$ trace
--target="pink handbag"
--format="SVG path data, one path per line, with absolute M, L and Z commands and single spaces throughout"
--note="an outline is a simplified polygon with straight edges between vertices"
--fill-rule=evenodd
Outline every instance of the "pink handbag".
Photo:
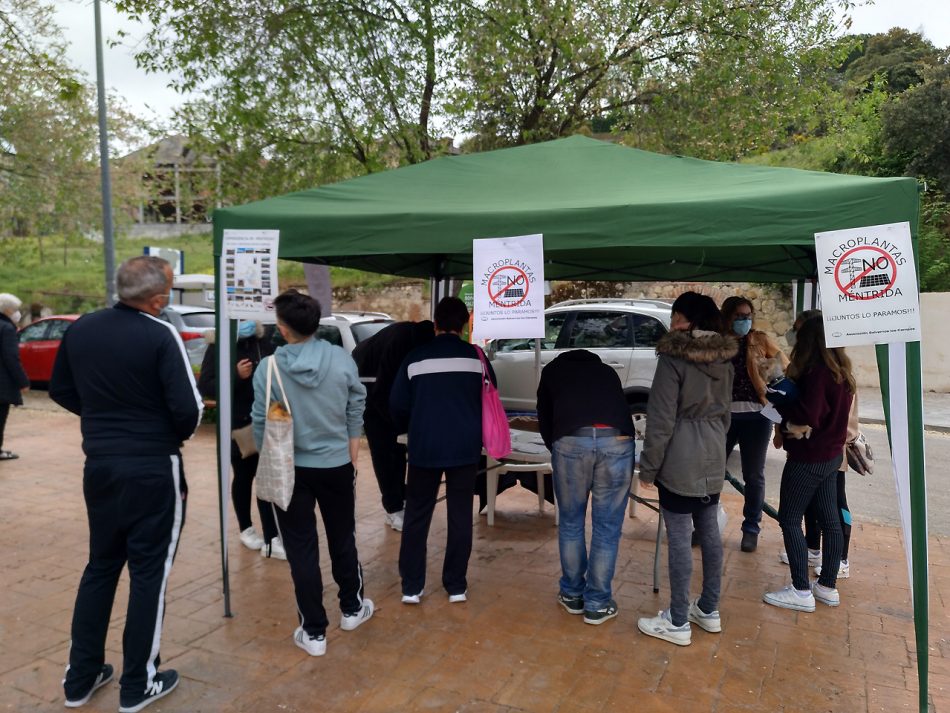
M 496 386 L 492 382 L 489 373 L 486 358 L 482 349 L 476 346 L 476 350 L 482 363 L 482 436 L 484 449 L 491 458 L 500 459 L 511 453 L 511 440 L 508 419 L 500 400 Z

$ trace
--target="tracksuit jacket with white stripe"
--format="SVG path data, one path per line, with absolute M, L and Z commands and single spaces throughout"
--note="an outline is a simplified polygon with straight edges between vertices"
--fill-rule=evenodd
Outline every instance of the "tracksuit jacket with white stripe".
M 408 458 L 411 465 L 423 468 L 442 469 L 477 463 L 481 456 L 482 444 L 481 405 L 482 365 L 475 346 L 462 341 L 457 334 L 445 333 L 436 336 L 433 341 L 410 352 L 402 363 L 390 394 L 390 411 L 398 432 L 408 432 Z M 495 384 L 495 376 L 489 363 L 488 368 L 491 380 Z
M 203 406 L 182 341 L 171 324 L 119 302 L 116 306 L 80 317 L 65 333 L 55 361 L 49 394 L 54 401 L 81 417 L 84 453 L 91 457 L 117 455 L 173 455 L 179 453 L 181 444 L 192 436 L 200 422 Z M 71 351 L 82 355 L 82 359 L 70 358 Z

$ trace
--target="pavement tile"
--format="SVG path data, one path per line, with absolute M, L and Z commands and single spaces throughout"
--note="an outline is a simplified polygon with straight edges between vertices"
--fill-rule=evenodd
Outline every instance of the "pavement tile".
M 176 667 L 184 677 L 178 691 L 149 709 L 168 713 L 288 711 L 376 712 L 455 711 L 462 713 L 580 713 L 610 711 L 741 713 L 747 711 L 833 713 L 916 710 L 915 644 L 903 546 L 898 530 L 863 521 L 855 530 L 851 579 L 839 582 L 843 606 L 805 615 L 762 604 L 762 593 L 786 583 L 789 571 L 776 558 L 782 546 L 779 530 L 767 520 L 755 555 L 738 552 L 741 499 L 729 491 L 722 497 L 731 521 L 724 534 L 723 632 L 715 636 L 694 628 L 692 646 L 681 648 L 639 634 L 635 620 L 668 606 L 669 592 L 664 549 L 657 594 L 652 591 L 656 515 L 640 507 L 640 517 L 625 522 L 614 585 L 621 616 L 595 628 L 555 604 L 559 572 L 556 529 L 550 505 L 539 516 L 535 494 L 515 488 L 499 497 L 494 529 L 483 516 L 475 518 L 467 604 L 450 606 L 439 582 L 445 535 L 445 506 L 438 506 L 430 532 L 427 593 L 421 606 L 402 606 L 397 566 L 399 535 L 384 525 L 365 444 L 357 484 L 357 536 L 368 594 L 378 606 L 373 620 L 353 633 L 339 630 L 336 593 L 321 527 L 321 567 L 326 583 L 325 601 L 330 619 L 327 656 L 312 659 L 290 642 L 297 615 L 287 563 L 263 558 L 240 545 L 233 517 L 228 523 L 232 617 L 225 617 L 221 577 L 213 430 L 204 426 L 184 451 L 190 495 L 181 549 L 170 578 L 162 650 L 164 665 Z M 87 531 L 82 496 L 78 420 L 62 413 L 18 409 L 8 426 L 8 436 L 26 456 L 0 470 L 8 491 L 0 533 L 5 543 L 0 559 L 0 711 L 62 710 L 61 687 L 75 590 L 85 564 Z M 950 713 L 950 546 L 947 538 L 932 537 L 931 692 L 936 713 Z M 119 666 L 128 580 L 122 575 L 107 639 L 107 660 Z M 115 711 L 119 691 L 115 684 L 99 692 L 84 711 Z M 700 559 L 694 552 L 694 588 L 698 594 Z

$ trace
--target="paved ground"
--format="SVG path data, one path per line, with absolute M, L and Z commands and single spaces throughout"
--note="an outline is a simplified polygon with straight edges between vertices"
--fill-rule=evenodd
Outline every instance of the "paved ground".
M 383 526 L 374 479 L 364 453 L 358 485 L 358 542 L 369 594 L 378 604 L 377 616 L 355 632 L 342 632 L 334 622 L 328 632 L 329 652 L 323 659 L 310 659 L 290 642 L 296 618 L 287 566 L 234 545 L 237 527 L 230 523 L 234 619 L 223 618 L 213 431 L 206 427 L 185 449 L 190 496 L 180 555 L 172 573 L 162 652 L 165 665 L 179 669 L 184 679 L 179 689 L 149 711 L 424 711 L 505 712 L 699 711 L 855 712 L 917 710 L 916 658 L 903 548 L 897 528 L 875 524 L 856 511 L 852 578 L 841 583 L 842 607 L 802 615 L 762 605 L 761 592 L 784 583 L 787 573 L 777 558 L 782 541 L 775 523 L 768 524 L 754 556 L 738 552 L 740 499 L 731 492 L 724 499 L 731 518 L 727 529 L 721 636 L 696 630 L 692 647 L 680 648 L 638 634 L 635 619 L 667 605 L 665 575 L 658 596 L 651 589 L 655 519 L 647 512 L 627 522 L 614 586 L 622 615 L 600 627 L 587 626 L 554 604 L 559 568 L 553 514 L 550 507 L 539 517 L 533 493 L 509 491 L 500 497 L 495 528 L 476 520 L 468 604 L 449 606 L 438 584 L 445 529 L 444 510 L 438 509 L 429 543 L 429 594 L 419 608 L 400 605 L 396 564 L 399 536 Z M 77 418 L 53 410 L 19 409 L 10 415 L 7 444 L 22 454 L 21 460 L 0 463 L 5 503 L 0 516 L 0 642 L 0 710 L 62 710 L 60 682 L 67 652 L 72 601 L 85 559 L 86 528 L 81 496 L 81 457 Z M 950 538 L 933 535 L 930 645 L 932 710 L 950 713 Z M 126 587 L 123 582 L 108 642 L 108 660 L 119 665 Z M 115 711 L 118 689 L 111 684 L 86 707 L 91 711 Z M 324 599 L 332 609 L 337 591 L 329 585 Z M 330 580 L 325 549 L 324 577 Z

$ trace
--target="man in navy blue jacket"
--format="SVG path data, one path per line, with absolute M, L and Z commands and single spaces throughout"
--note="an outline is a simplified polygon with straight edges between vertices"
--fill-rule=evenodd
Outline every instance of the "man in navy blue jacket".
M 482 448 L 481 407 L 482 363 L 476 347 L 461 340 L 460 333 L 470 316 L 463 301 L 448 296 L 437 304 L 434 317 L 436 335 L 433 341 L 410 352 L 400 368 L 390 393 L 390 410 L 398 432 L 408 432 L 408 469 L 405 512 L 399 559 L 404 604 L 419 604 L 425 583 L 426 543 L 441 479 L 445 473 L 447 512 L 447 543 L 441 579 L 451 602 L 466 602 L 467 568 L 472 546 L 473 498 L 475 479 Z M 488 370 L 493 383 L 495 378 L 489 364 Z
M 120 681 L 120 713 L 134 713 L 171 692 L 179 682 L 175 670 L 157 671 L 167 582 L 184 520 L 187 489 L 180 451 L 181 443 L 192 436 L 201 420 L 202 404 L 184 347 L 175 328 L 156 317 L 167 303 L 173 277 L 167 261 L 146 256 L 129 259 L 117 270 L 118 305 L 81 317 L 66 331 L 55 363 L 49 393 L 55 402 L 80 416 L 85 460 L 83 487 L 90 532 L 89 559 L 80 582 L 72 622 L 69 662 L 63 683 L 67 707 L 80 707 L 113 676 L 113 666 L 104 662 L 104 647 L 118 579 L 125 564 L 129 563 L 130 593 L 123 642 L 123 672 Z

